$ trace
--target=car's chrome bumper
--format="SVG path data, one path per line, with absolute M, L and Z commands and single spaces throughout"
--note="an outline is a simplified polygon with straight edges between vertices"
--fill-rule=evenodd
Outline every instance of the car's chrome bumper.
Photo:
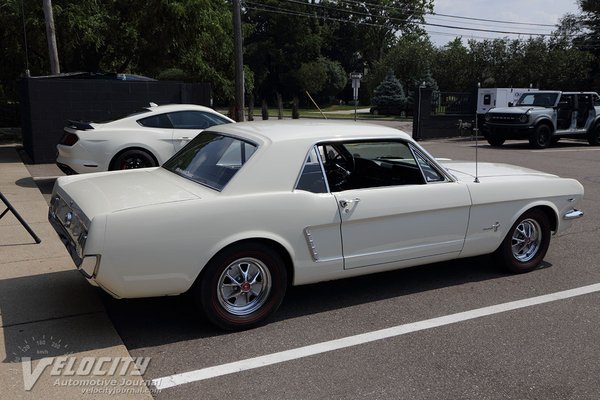
M 564 214 L 563 219 L 566 220 L 572 220 L 577 219 L 583 216 L 584 214 L 583 212 L 576 209 L 572 209 Z

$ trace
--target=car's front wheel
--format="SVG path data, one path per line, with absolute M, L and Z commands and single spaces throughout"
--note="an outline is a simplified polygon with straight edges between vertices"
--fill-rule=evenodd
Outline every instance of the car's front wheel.
M 496 253 L 504 267 L 513 272 L 520 273 L 528 272 L 538 267 L 542 261 L 548 249 L 550 240 L 550 223 L 547 215 L 541 210 L 537 209 L 533 209 L 520 216 L 511 228 Z
M 200 283 L 194 289 L 195 300 L 202 308 L 209 320 L 220 328 L 227 330 L 240 330 L 252 328 L 260 324 L 278 309 L 285 294 L 287 286 L 287 275 L 285 265 L 281 256 L 271 248 L 261 243 L 244 243 L 228 249 L 216 256 L 204 269 Z
M 535 129 L 530 136 L 529 141 L 531 147 L 538 149 L 542 149 L 546 148 L 550 146 L 552 142 L 552 129 L 549 125 L 545 123 L 540 123 Z
M 156 167 L 158 164 L 152 155 L 145 151 L 140 149 L 131 149 L 123 152 L 116 156 L 111 165 L 110 170 L 119 170 L 130 169 L 143 168 Z
M 499 135 L 495 133 L 489 133 L 487 137 L 487 140 L 490 145 L 494 147 L 499 147 L 503 145 L 505 141 L 505 138 L 501 135 Z

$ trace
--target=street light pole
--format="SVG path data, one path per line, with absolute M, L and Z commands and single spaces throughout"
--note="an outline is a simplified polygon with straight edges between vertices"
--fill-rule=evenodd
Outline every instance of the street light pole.
M 244 90 L 243 55 L 241 21 L 241 0 L 233 0 L 233 19 L 234 41 L 234 53 L 235 75 L 235 112 L 234 119 L 238 122 L 244 121 Z

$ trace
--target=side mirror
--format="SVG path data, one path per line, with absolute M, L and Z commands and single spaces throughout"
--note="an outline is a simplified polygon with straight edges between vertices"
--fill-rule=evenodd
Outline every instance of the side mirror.
M 513 105 L 513 102 L 508 102 L 508 107 L 513 107 L 514 103 Z

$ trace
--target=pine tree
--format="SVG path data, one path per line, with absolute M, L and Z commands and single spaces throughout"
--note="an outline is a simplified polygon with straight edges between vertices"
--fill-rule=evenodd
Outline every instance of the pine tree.
M 375 88 L 372 100 L 373 105 L 381 109 L 386 109 L 390 108 L 397 109 L 403 109 L 406 103 L 406 97 L 402 86 L 399 80 L 395 77 L 394 72 L 390 70 L 383 81 Z

